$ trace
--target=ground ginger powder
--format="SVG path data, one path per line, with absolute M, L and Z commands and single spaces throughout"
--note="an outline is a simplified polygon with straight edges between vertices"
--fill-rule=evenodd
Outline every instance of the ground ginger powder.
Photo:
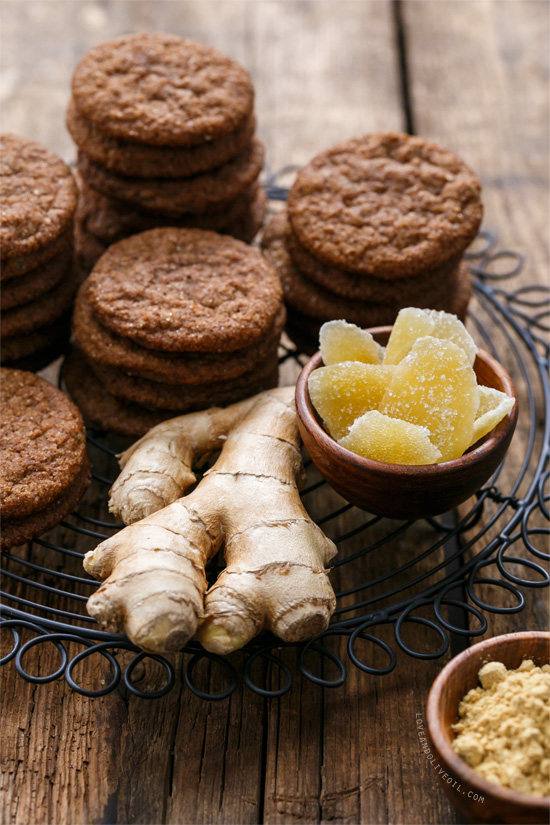
M 481 776 L 490 781 L 513 790 L 535 796 L 550 796 L 550 664 L 537 668 L 531 660 L 525 659 L 517 670 L 509 670 L 500 662 L 489 662 L 481 668 L 478 675 L 481 686 L 471 690 L 465 695 L 459 706 L 460 721 L 452 727 L 456 737 L 453 743 L 454 750 L 462 758 Z

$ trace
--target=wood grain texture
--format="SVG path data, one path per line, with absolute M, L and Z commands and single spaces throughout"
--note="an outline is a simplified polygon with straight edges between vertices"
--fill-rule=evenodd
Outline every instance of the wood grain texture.
M 548 260 L 549 184 L 548 168 L 549 104 L 547 91 L 549 22 L 548 5 L 544 0 L 479 0 L 416 0 L 402 4 L 405 29 L 408 83 L 416 133 L 437 140 L 458 152 L 479 175 L 482 183 L 485 212 L 483 226 L 498 233 L 503 245 L 526 254 L 525 283 L 548 283 Z
M 461 154 L 480 175 L 484 184 L 487 226 L 497 231 L 506 245 L 529 254 L 522 282 L 547 282 L 548 195 L 547 0 L 360 0 L 195 0 L 140 2 L 125 0 L 27 0 L 2 2 L 1 80 L 2 128 L 32 137 L 70 161 L 76 154 L 63 124 L 73 68 L 90 46 L 126 32 L 164 30 L 196 38 L 224 50 L 250 69 L 255 85 L 258 123 L 271 169 L 304 162 L 333 143 L 367 131 L 406 128 L 407 118 L 399 65 L 403 62 L 408 85 L 410 117 L 417 133 L 440 141 Z M 11 664 L 0 671 L 3 718 L 3 823 L 229 823 L 284 822 L 409 823 L 458 821 L 418 745 L 415 713 L 423 713 L 430 685 L 443 661 L 416 661 L 399 652 L 396 670 L 387 677 L 368 676 L 350 666 L 344 687 L 323 691 L 303 679 L 282 699 L 268 702 L 241 688 L 230 699 L 207 705 L 191 693 L 182 680 L 185 657 L 174 658 L 178 680 L 172 692 L 158 701 L 140 700 L 121 688 L 102 699 L 87 699 L 72 692 L 64 682 L 34 686 L 22 681 Z M 402 566 L 435 540 L 432 529 L 424 522 L 405 534 L 392 522 L 369 527 L 368 539 L 374 543 L 392 528 L 396 534 L 377 552 L 333 571 L 334 587 L 343 591 L 353 588 L 360 577 L 379 578 Z M 514 629 L 520 622 L 539 627 L 547 615 L 539 593 L 528 594 L 528 612 L 490 619 L 490 633 Z M 336 493 L 326 491 L 305 501 L 315 517 L 344 504 Z M 98 685 L 109 676 L 107 667 L 93 659 L 77 670 L 82 683 Z M 438 646 L 433 633 L 406 629 L 407 642 L 426 653 Z M 37 651 L 31 665 L 46 674 L 57 666 L 58 656 L 50 646 Z M 370 517 L 355 512 L 352 523 L 345 513 L 324 526 L 333 537 Z M 402 598 L 421 588 L 403 568 L 394 580 Z M 364 641 L 356 650 L 368 663 L 383 667 L 387 658 Z M 369 587 L 361 596 L 375 608 L 384 607 L 384 582 Z M 200 683 L 218 690 L 225 682 L 222 674 L 206 668 Z M 279 684 L 279 671 L 259 665 L 258 679 Z M 360 551 L 364 538 L 352 537 L 340 548 L 341 555 Z M 41 551 L 36 558 L 60 568 L 67 563 Z M 374 631 L 395 646 L 392 625 Z M 282 371 L 285 384 L 295 379 L 296 369 L 289 362 Z M 143 671 L 140 684 L 155 683 L 162 675 Z M 429 577 L 434 558 L 414 570 Z M 346 639 L 334 641 L 334 649 L 345 658 Z M 290 649 L 282 657 L 295 669 L 295 653 Z M 79 561 L 62 568 L 78 575 Z M 399 54 L 400 33 L 407 51 Z M 325 663 L 325 674 L 337 676 Z
M 550 19 L 547 3 L 536 0 L 517 1 L 481 0 L 474 2 L 454 2 L 450 0 L 420 0 L 403 4 L 409 88 L 416 132 L 453 147 L 477 171 L 482 181 L 485 212 L 483 226 L 499 235 L 499 247 L 517 250 L 525 255 L 525 268 L 515 284 L 505 282 L 504 288 L 514 288 L 523 284 L 549 284 L 549 197 L 550 189 L 548 159 L 549 131 L 549 101 L 544 78 L 548 77 L 548 43 Z M 516 616 L 487 614 L 489 635 L 515 630 L 525 630 L 548 626 L 548 600 L 535 589 L 526 593 L 526 609 Z M 527 399 L 524 378 L 518 370 L 509 369 L 519 394 L 520 420 L 498 487 L 506 489 L 524 458 Z M 515 602 L 514 596 L 479 586 L 475 591 L 490 603 L 511 607 Z M 530 376 L 540 403 L 540 382 L 531 369 Z M 528 555 L 519 544 L 514 546 L 514 555 Z M 508 344 L 500 339 L 501 351 L 506 352 Z M 519 576 L 529 572 L 522 568 L 515 570 Z M 492 530 L 487 536 L 493 537 L 499 530 Z M 541 446 L 538 440 L 534 452 Z

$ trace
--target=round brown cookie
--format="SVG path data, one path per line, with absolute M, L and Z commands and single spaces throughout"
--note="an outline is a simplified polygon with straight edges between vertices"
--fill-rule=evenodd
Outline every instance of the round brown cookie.
M 288 306 L 309 317 L 321 322 L 342 318 L 363 327 L 392 324 L 400 308 L 408 305 L 399 301 L 382 303 L 346 299 L 312 283 L 302 277 L 290 258 L 285 241 L 285 213 L 278 213 L 272 220 L 265 231 L 262 241 L 264 253 L 274 266 L 281 279 L 285 300 Z M 440 309 L 458 314 L 454 307 L 460 303 L 458 296 L 461 292 L 463 283 L 470 280 L 466 264 L 461 264 L 454 285 L 450 286 L 443 298 L 432 301 L 430 295 L 424 295 L 418 302 L 418 307 Z
M 89 366 L 82 354 L 75 347 L 63 362 L 62 369 L 62 376 L 69 393 L 87 421 L 94 426 L 107 431 L 130 437 L 140 437 L 158 423 L 181 414 L 176 411 L 152 412 L 138 405 L 126 403 L 116 398 L 106 391 Z
M 2 342 L 6 339 L 28 333 L 40 327 L 53 324 L 72 305 L 77 287 L 71 264 L 70 274 L 48 292 L 35 299 L 24 304 L 1 312 L 1 325 L 0 338 Z
M 277 342 L 275 342 L 263 363 L 251 371 L 229 381 L 209 382 L 206 375 L 204 384 L 187 384 L 173 385 L 132 376 L 116 368 L 107 367 L 91 360 L 89 364 L 98 379 L 110 394 L 125 401 L 139 404 L 148 409 L 156 410 L 163 409 L 184 411 L 229 403 L 226 399 L 234 399 L 237 394 L 243 393 L 243 397 L 254 394 L 277 384 L 278 370 Z
M 466 318 L 469 304 L 473 291 L 472 277 L 466 264 L 462 263 L 460 267 L 460 276 L 455 291 L 444 300 L 436 301 L 433 307 L 435 310 L 442 310 L 455 315 L 464 323 Z M 424 303 L 421 307 L 426 308 L 433 308 Z
M 43 534 L 56 526 L 72 511 L 83 496 L 90 482 L 90 466 L 87 457 L 80 471 L 67 490 L 44 508 L 21 518 L 8 518 L 2 520 L 2 529 L 0 539 L 0 546 L 4 550 L 21 545 Z
M 287 323 L 284 329 L 287 335 L 295 345 L 299 352 L 311 356 L 319 350 L 319 334 L 322 323 L 289 307 L 287 311 Z M 471 297 L 471 280 L 469 277 L 462 281 L 457 290 L 453 304 L 447 311 L 452 312 L 464 323 L 466 317 L 468 304 Z
M 35 299 L 39 296 L 50 291 L 66 276 L 71 273 L 73 262 L 72 250 L 68 249 L 45 264 L 19 277 L 10 280 L 4 283 L 0 291 L 0 309 L 4 311 L 27 303 Z
M 263 337 L 248 347 L 226 353 L 165 353 L 145 348 L 113 333 L 99 323 L 91 310 L 88 299 L 88 283 L 84 283 L 79 290 L 74 307 L 73 324 L 75 338 L 87 357 L 97 362 L 144 378 L 172 384 L 202 384 L 206 378 L 213 381 L 225 381 L 233 379 L 251 370 L 265 359 L 274 341 L 278 342 L 285 323 L 285 307 L 281 305 L 273 322 Z
M 113 331 L 146 347 L 168 351 L 224 352 L 239 349 L 253 343 L 266 334 L 280 308 L 282 294 L 278 276 L 259 251 L 233 238 L 201 230 L 165 228 L 140 233 L 111 246 L 98 261 L 88 280 L 90 305 L 101 323 Z
M 72 220 L 77 200 L 76 185 L 70 169 L 61 159 L 33 141 L 11 134 L 0 135 L 0 201 L 2 205 L 0 216 L 0 246 L 2 259 L 9 259 L 30 254 L 54 241 L 67 229 Z
M 75 244 L 74 248 L 75 274 L 76 279 L 79 284 L 84 282 L 100 257 L 107 250 L 107 245 L 101 242 L 85 229 L 81 220 L 77 220 L 75 224 Z
M 36 371 L 52 361 L 63 352 L 70 337 L 70 313 L 65 313 L 53 323 L 33 330 L 29 333 L 13 336 L 9 338 L 0 339 L 0 359 L 5 366 Z
M 311 354 L 319 349 L 319 331 L 324 320 L 310 317 L 288 306 L 285 330 L 295 343 L 299 340 L 304 352 Z M 448 312 L 456 315 L 461 321 L 465 320 L 468 306 L 472 293 L 472 282 L 470 274 L 465 265 L 461 265 L 461 277 L 458 281 L 453 291 L 445 300 L 427 303 L 426 301 L 419 302 L 420 308 L 431 308 Z M 373 304 L 373 313 L 366 316 L 364 321 L 356 323 L 363 328 L 393 324 L 400 309 L 404 308 L 406 304 L 398 307 L 394 307 L 389 311 L 378 312 L 378 305 Z M 311 350 L 312 343 L 316 344 L 315 348 Z
M 482 215 L 479 180 L 458 156 L 432 142 L 402 133 L 386 132 L 366 135 L 338 145 L 317 156 L 299 173 L 289 194 L 288 207 L 292 227 L 302 245 L 317 258 L 330 265 L 350 271 L 386 279 L 400 278 L 437 268 L 452 257 L 461 254 L 477 233 Z
M 412 305 L 424 295 L 429 294 L 432 299 L 443 298 L 457 274 L 461 256 L 456 256 L 441 266 L 431 271 L 419 273 L 415 277 L 386 280 L 364 275 L 360 275 L 332 267 L 319 261 L 300 244 L 287 221 L 286 234 L 286 244 L 293 262 L 303 276 L 328 290 L 348 299 L 370 300 L 378 302 L 399 301 L 408 302 Z
M 69 131 L 78 147 L 93 161 L 111 171 L 122 175 L 146 178 L 163 178 L 186 177 L 220 166 L 242 151 L 250 141 L 255 131 L 255 118 L 251 114 L 238 129 L 216 140 L 207 140 L 194 146 L 185 148 L 159 147 L 135 142 L 109 136 L 93 123 L 79 114 L 72 99 L 69 104 L 66 123 Z
M 77 219 L 75 225 L 75 273 L 78 283 L 82 283 L 86 279 L 98 260 L 108 247 L 108 243 L 102 241 L 86 228 L 88 222 L 81 216 L 77 207 Z M 220 234 L 227 234 L 248 244 L 251 243 L 263 225 L 267 211 L 267 197 L 264 190 L 260 187 L 256 187 L 256 193 L 253 199 L 247 206 L 243 214 L 228 226 L 219 228 Z M 197 217 L 197 228 L 209 228 L 201 225 L 203 217 L 209 224 L 208 213 L 205 214 Z M 125 232 L 119 239 L 135 234 L 137 230 Z M 174 220 L 169 218 L 166 225 L 173 226 Z M 153 219 L 151 223 L 158 226 L 159 221 Z
M 73 247 L 73 223 L 71 222 L 68 229 L 47 245 L 27 254 L 6 259 L 1 261 L 0 276 L 0 280 L 3 284 L 28 273 L 44 265 Z
M 166 215 L 140 211 L 125 203 L 101 194 L 82 181 L 76 220 L 81 221 L 86 230 L 103 243 L 110 244 L 136 233 L 163 226 L 178 226 L 186 228 L 200 228 L 219 231 L 236 222 L 249 209 L 251 204 L 258 196 L 259 185 L 255 183 L 239 196 L 221 208 L 211 209 L 204 213 L 188 213 L 176 219 Z
M 79 412 L 67 396 L 47 381 L 32 373 L 2 368 L 0 388 L 2 408 L 2 419 L 0 427 L 0 456 L 2 471 L 0 482 L 0 502 L 2 518 L 20 518 L 42 509 L 68 490 L 86 461 L 85 429 Z
M 97 378 L 79 350 L 74 348 L 65 360 L 62 369 L 62 375 L 70 395 L 81 410 L 84 417 L 90 424 L 107 431 L 130 437 L 139 437 L 145 434 L 149 429 L 162 421 L 181 415 L 182 411 L 169 410 L 151 411 L 137 404 L 123 401 L 108 393 L 101 382 Z M 277 385 L 277 370 L 258 385 L 259 389 L 249 386 L 221 399 L 219 403 L 226 405 L 243 399 L 264 389 L 268 389 Z M 210 399 L 206 405 L 191 405 L 187 411 L 211 407 L 216 403 L 214 399 Z
M 144 179 L 118 176 L 91 161 L 83 152 L 79 152 L 77 166 L 79 172 L 88 185 L 99 192 L 112 198 L 129 203 L 140 210 L 177 217 L 190 212 L 204 212 L 211 208 L 220 208 L 243 193 L 257 180 L 262 168 L 264 157 L 264 146 L 258 139 L 254 138 L 242 152 L 221 166 L 188 178 L 161 179 L 157 178 Z
M 67 324 L 67 333 L 65 337 L 59 338 L 48 345 L 27 356 L 11 360 L 2 361 L 2 365 L 9 368 L 35 372 L 42 370 L 47 366 L 51 364 L 57 359 L 65 354 L 68 348 L 70 335 L 70 329 Z
M 204 141 L 218 139 L 240 128 L 252 112 L 254 93 L 251 77 L 244 68 L 224 54 L 204 44 L 168 34 L 157 33 L 126 35 L 97 46 L 87 53 L 75 69 L 72 85 L 74 102 L 79 113 L 109 135 L 156 146 L 191 146 Z
M 232 235 L 231 236 L 248 244 L 252 242 L 262 227 L 264 223 L 268 208 L 267 201 L 267 196 L 264 189 L 259 187 L 255 197 L 245 212 L 232 224 L 221 230 L 222 234 Z

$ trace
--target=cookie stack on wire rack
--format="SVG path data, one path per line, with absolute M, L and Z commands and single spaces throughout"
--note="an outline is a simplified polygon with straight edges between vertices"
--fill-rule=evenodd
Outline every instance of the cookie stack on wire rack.
M 266 209 L 266 197 L 258 182 L 264 159 L 264 147 L 255 136 L 254 91 L 249 73 L 234 60 L 206 45 L 168 34 L 135 34 L 121 37 L 97 46 L 84 56 L 74 72 L 71 99 L 67 114 L 67 126 L 79 150 L 77 165 L 80 193 L 76 230 L 77 257 L 81 269 L 86 275 L 102 252 L 112 243 L 141 231 L 161 226 L 193 227 L 217 231 L 250 242 L 262 224 Z
M 0 402 L 2 413 L 0 424 L 0 464 L 2 471 L 0 482 L 0 512 L 2 519 L 0 546 L 2 550 L 21 545 L 56 526 L 75 506 L 83 495 L 90 481 L 90 466 L 86 451 L 86 436 L 82 418 L 77 408 L 62 392 L 40 377 L 26 371 L 2 368 L 0 372 Z
M 188 411 L 229 404 L 278 385 L 278 343 L 286 319 L 281 287 L 276 273 L 259 251 L 234 238 L 203 230 L 179 228 L 158 228 L 137 234 L 112 245 L 101 257 L 77 295 L 73 323 L 76 346 L 64 363 L 63 376 L 68 390 L 89 423 L 105 430 L 128 436 L 140 436 L 157 423 Z
M 261 246 L 281 277 L 288 311 L 287 333 L 306 353 L 317 350 L 320 324 L 340 318 L 364 327 L 392 324 L 401 308 L 408 306 L 444 310 L 464 319 L 471 293 L 471 279 L 462 255 L 476 235 L 482 218 L 481 187 L 477 177 L 458 156 L 432 142 L 402 133 L 389 132 L 366 135 L 336 146 L 320 154 L 302 169 L 289 193 L 288 209 L 275 215 L 265 231 Z
M 73 219 L 77 202 L 77 191 L 72 172 L 61 159 L 34 141 L 12 134 L 0 135 L 1 162 L 0 167 L 1 317 L 0 347 L 2 363 L 7 366 L 39 370 L 60 354 L 68 341 L 70 329 L 70 310 L 77 286 L 73 270 Z

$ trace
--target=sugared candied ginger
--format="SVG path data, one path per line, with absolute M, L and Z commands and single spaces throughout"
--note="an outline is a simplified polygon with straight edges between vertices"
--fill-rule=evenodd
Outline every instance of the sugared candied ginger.
M 366 457 L 390 463 L 413 464 L 431 464 L 456 458 L 495 427 L 514 405 L 514 399 L 492 388 L 478 387 L 473 365 L 477 351 L 475 343 L 458 318 L 445 312 L 407 308 L 400 311 L 385 350 L 376 343 L 370 333 L 344 321 L 331 321 L 321 326 L 320 339 L 321 353 L 325 366 L 314 371 L 309 378 L 309 395 L 328 432 L 345 447 Z
M 479 386 L 480 403 L 474 425 L 473 435 L 469 446 L 471 446 L 492 430 L 513 407 L 515 402 L 513 398 L 493 388 Z
M 454 315 L 441 311 L 410 307 L 400 310 L 392 330 L 384 357 L 384 364 L 398 364 L 410 351 L 418 339 L 427 336 L 439 339 L 451 341 L 462 349 L 466 354 L 469 365 L 473 366 L 477 350 L 475 343 L 461 321 Z
M 336 439 L 342 438 L 356 419 L 366 411 L 377 407 L 386 389 L 389 372 L 395 368 L 353 361 L 339 363 L 319 368 L 310 375 L 308 385 L 310 399 L 330 434 Z
M 436 463 L 441 459 L 441 452 L 430 442 L 430 434 L 427 428 L 387 416 L 375 410 L 370 410 L 357 419 L 350 428 L 348 435 L 338 441 L 342 446 L 364 457 L 388 463 L 398 463 L 410 465 L 422 465 Z
M 471 443 L 474 421 L 479 405 L 479 393 L 475 374 L 463 349 L 452 342 L 427 336 L 417 340 L 408 354 L 395 368 L 379 407 L 379 411 L 394 418 L 398 418 L 427 428 L 432 442 L 441 452 L 441 460 L 446 461 L 461 456 Z
M 324 365 L 330 365 L 350 361 L 356 361 L 371 364 L 377 364 L 381 363 L 386 350 L 378 344 L 369 332 L 354 325 L 341 320 L 335 320 L 323 324 L 320 331 L 320 349 Z

